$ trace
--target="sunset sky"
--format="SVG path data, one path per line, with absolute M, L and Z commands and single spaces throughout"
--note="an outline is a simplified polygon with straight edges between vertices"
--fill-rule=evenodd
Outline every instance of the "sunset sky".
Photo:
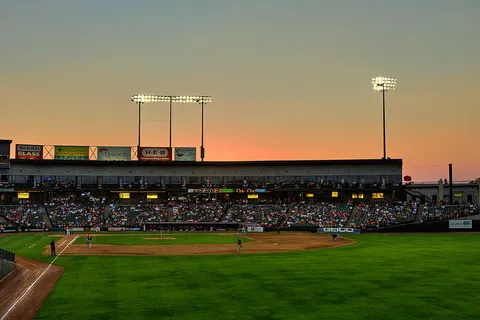
M 372 77 L 379 75 L 397 78 L 397 91 L 387 94 L 387 151 L 389 158 L 404 158 L 404 173 L 412 175 L 414 181 L 432 181 L 448 177 L 448 163 L 454 163 L 454 180 L 470 180 L 480 176 L 480 35 L 480 0 L 236 0 L 175 0 L 168 1 L 86 0 L 28 1 L 0 1 L 0 51 L 1 139 L 12 139 L 14 144 L 133 146 L 137 144 L 137 106 L 129 100 L 132 94 L 211 95 L 214 101 L 207 106 L 205 128 L 206 160 L 264 160 L 382 158 L 382 115 L 381 94 L 373 92 L 370 82 Z M 200 107 L 194 104 L 176 104 L 174 108 L 173 147 L 200 146 Z M 142 146 L 168 146 L 168 104 L 151 104 L 144 107 L 142 131 Z

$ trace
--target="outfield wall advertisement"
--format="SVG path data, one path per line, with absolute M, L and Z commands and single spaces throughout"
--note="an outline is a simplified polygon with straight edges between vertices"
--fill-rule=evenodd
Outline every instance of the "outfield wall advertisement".
M 192 147 L 183 147 L 179 148 L 175 148 L 175 152 L 174 159 L 176 161 L 196 161 L 196 148 Z
M 255 226 L 248 226 L 247 228 L 247 232 L 251 232 L 252 233 L 257 232 L 255 233 L 260 233 L 264 232 L 264 228 L 263 227 Z
M 172 161 L 172 148 L 168 147 L 140 147 L 139 150 L 138 154 L 138 158 L 139 160 L 148 161 Z
M 131 159 L 131 148 L 129 147 L 112 147 L 100 146 L 98 147 L 97 148 L 97 160 L 100 161 L 130 161 Z
M 449 229 L 472 229 L 473 226 L 472 221 L 473 220 L 449 220 Z
M 348 228 L 337 227 L 339 228 L 319 228 L 317 231 L 317 233 L 343 233 L 358 234 L 362 233 L 360 229 Z
M 15 159 L 34 160 L 42 160 L 43 158 L 43 146 L 41 145 L 29 145 L 17 144 L 15 148 L 16 152 L 15 153 Z
M 54 149 L 54 159 L 57 160 L 89 160 L 89 147 L 87 146 L 55 146 Z

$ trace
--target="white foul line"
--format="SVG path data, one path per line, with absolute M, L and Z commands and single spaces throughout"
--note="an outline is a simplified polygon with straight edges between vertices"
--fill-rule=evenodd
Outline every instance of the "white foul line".
M 46 268 L 38 277 L 25 291 L 13 304 L 7 311 L 0 319 L 0 320 L 4 320 L 8 315 L 17 305 L 28 293 L 33 287 L 48 270 L 57 259 L 68 247 L 71 244 L 76 240 L 78 236 L 76 236 L 60 253 L 59 255 L 55 257 L 52 261 Z
M 65 244 L 68 240 L 66 240 L 62 243 L 61 243 L 59 247 L 62 247 L 64 243 Z
M 34 246 L 36 245 L 34 244 L 30 246 L 29 249 L 33 247 Z

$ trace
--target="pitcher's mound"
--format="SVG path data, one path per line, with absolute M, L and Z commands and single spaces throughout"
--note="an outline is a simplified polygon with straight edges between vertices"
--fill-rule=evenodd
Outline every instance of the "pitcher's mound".
M 171 237 L 165 237 L 161 238 L 143 238 L 143 240 L 174 240 L 177 238 Z

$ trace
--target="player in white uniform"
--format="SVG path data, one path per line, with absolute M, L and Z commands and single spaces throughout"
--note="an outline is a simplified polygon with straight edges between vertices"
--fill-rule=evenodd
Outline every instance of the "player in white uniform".
M 70 231 L 70 227 L 68 225 L 66 228 L 66 236 L 70 236 L 71 235 Z

